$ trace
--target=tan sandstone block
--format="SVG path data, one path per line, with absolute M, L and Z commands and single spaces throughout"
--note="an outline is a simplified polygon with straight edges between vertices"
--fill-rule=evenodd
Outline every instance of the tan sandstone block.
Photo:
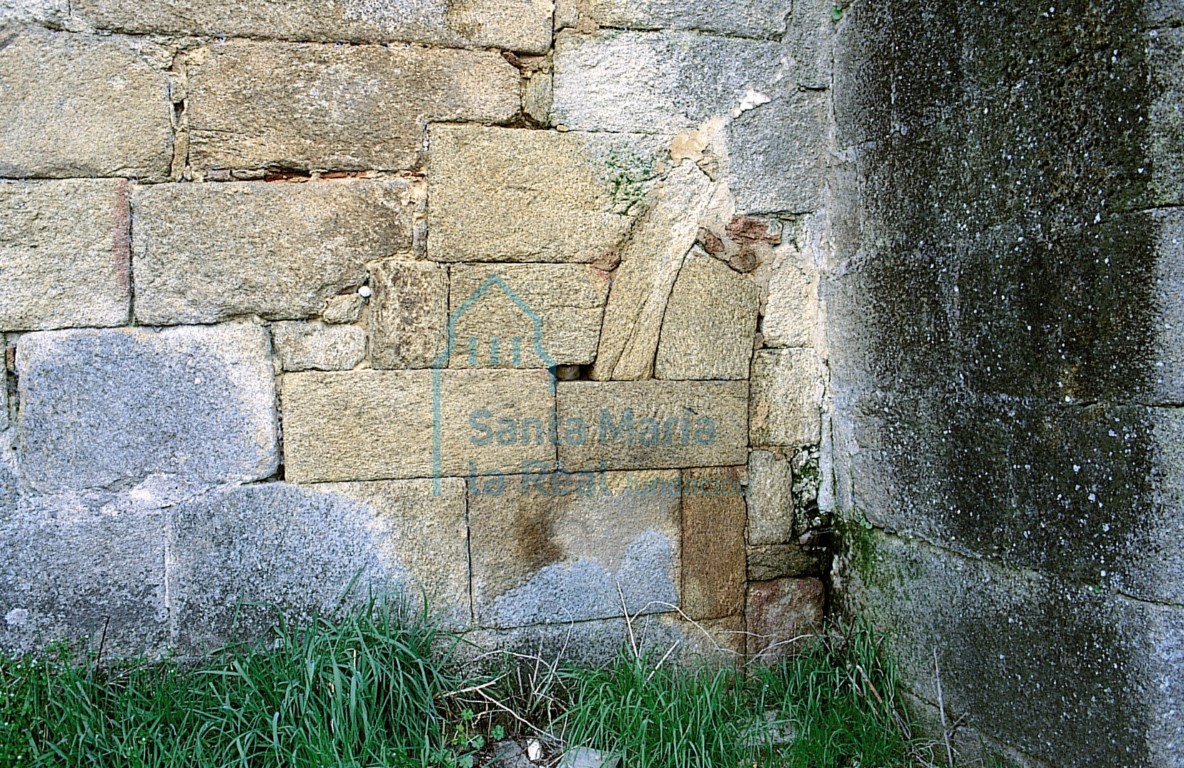
M 745 502 L 740 481 L 744 469 L 733 467 L 723 467 L 716 469 L 701 469 L 682 472 L 683 503 L 682 508 L 682 582 L 683 610 L 693 619 L 718 618 L 740 614 L 744 607 L 746 571 L 745 532 Z
M 361 285 L 367 277 L 365 263 L 411 247 L 413 207 L 408 184 L 402 180 L 341 180 L 292 184 L 269 182 L 181 184 L 137 188 L 132 196 L 136 222 L 133 243 L 136 290 L 135 310 L 137 321 L 147 324 L 208 323 L 239 315 L 257 315 L 269 319 L 299 319 L 317 315 L 331 297 Z
M 703 380 L 748 378 L 759 307 L 759 288 L 750 278 L 734 271 L 715 258 L 692 253 L 686 259 L 674 285 L 662 323 L 654 375 L 660 379 Z
M 574 382 L 558 383 L 558 418 L 556 431 L 562 465 L 571 470 L 604 469 L 706 467 L 743 464 L 747 457 L 747 382 L 685 382 L 663 381 L 622 382 Z
M 661 327 L 670 294 L 686 256 L 697 238 L 700 218 L 706 210 L 714 191 L 711 181 L 693 164 L 684 163 L 673 170 L 655 193 L 651 206 L 640 218 L 623 250 L 607 303 L 596 362 L 592 370 L 592 378 L 599 380 L 639 380 L 652 376 Z
M 426 368 L 434 366 L 438 358 L 446 351 L 449 286 L 447 269 L 433 263 L 389 260 L 374 267 L 372 282 L 374 293 L 369 319 L 371 339 L 371 362 L 373 367 L 385 369 Z
M 627 135 L 564 133 L 533 130 L 441 125 L 431 128 L 429 180 L 429 257 L 436 261 L 591 262 L 611 253 L 629 230 L 633 206 L 652 170 L 657 144 L 652 138 Z
M 0 182 L 0 330 L 33 330 L 88 326 L 114 326 L 126 323 L 129 316 L 128 183 L 117 180 L 67 180 L 47 182 Z
M 543 371 L 386 371 L 364 370 L 347 372 L 313 372 L 286 374 L 283 378 L 282 394 L 286 479 L 296 482 L 416 478 L 523 471 L 540 463 L 550 467 L 556 457 L 548 426 L 553 418 L 554 408 L 550 377 Z M 439 461 L 437 465 L 434 438 L 434 424 L 439 425 Z M 433 396 L 436 377 L 439 381 L 439 398 Z M 438 404 L 439 419 L 434 416 Z
M 365 357 L 366 347 L 366 331 L 360 327 L 349 325 L 327 325 L 316 322 L 279 322 L 272 326 L 273 345 L 284 371 L 325 370 L 349 370 L 360 364 Z
M 747 499 L 748 505 L 747 534 L 749 545 L 778 544 L 789 541 L 793 535 L 794 512 L 792 490 L 792 475 L 790 459 L 768 451 L 755 450 L 749 455 L 748 470 L 749 482 Z
M 451 268 L 450 317 L 454 350 L 449 362 L 450 367 L 498 367 L 529 368 L 548 367 L 560 364 L 589 364 L 595 357 L 610 279 L 607 273 L 586 265 L 458 265 Z M 494 359 L 495 338 L 497 353 Z
M 752 393 L 750 415 L 751 440 L 752 446 L 774 446 L 797 447 L 819 443 L 821 433 L 821 407 L 824 391 L 824 374 L 822 362 L 817 353 L 809 349 L 760 350 L 754 357 L 752 372 Z
M 194 169 L 279 167 L 302 169 L 407 169 L 415 163 L 424 124 L 430 120 L 507 121 L 520 110 L 519 73 L 497 53 L 451 49 L 428 49 L 402 45 L 354 46 L 236 41 L 209 46 L 205 60 L 189 68 L 190 159 Z
M 0 50 L 0 177 L 60 177 L 127 176 L 161 181 L 168 176 L 173 153 L 172 109 L 166 72 L 168 56 L 151 44 L 120 37 L 100 37 L 28 29 L 14 35 Z
M 678 472 L 592 472 L 571 474 L 557 473 L 470 479 L 469 490 L 474 606 L 478 625 L 504 627 L 618 617 L 627 609 L 631 614 L 669 611 L 678 604 L 679 534 Z
M 283 2 L 247 2 L 232 0 L 72 0 L 73 12 L 101 28 L 144 34 L 160 33 L 300 40 L 367 42 L 400 41 L 457 47 L 475 46 L 541 53 L 547 50 L 551 39 L 550 0 L 472 0 L 462 3 L 443 3 L 425 0 L 287 0 Z

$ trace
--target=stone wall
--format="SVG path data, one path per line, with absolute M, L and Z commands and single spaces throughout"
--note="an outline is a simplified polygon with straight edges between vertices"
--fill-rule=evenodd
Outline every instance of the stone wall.
M 827 553 L 814 544 L 825 371 L 817 300 L 830 124 L 831 4 L 774 0 L 672 4 L 607 0 L 298 0 L 286 3 L 158 0 L 0 1 L 0 331 L 7 362 L 0 388 L 0 646 L 20 652 L 59 638 L 89 637 L 114 653 L 200 650 L 265 628 L 275 605 L 295 615 L 335 609 L 346 589 L 423 591 L 444 620 L 489 644 L 539 642 L 593 656 L 616 652 L 625 613 L 650 615 L 655 638 L 762 654 L 821 621 Z
M 847 605 L 890 632 L 910 689 L 936 722 L 940 694 L 959 747 L 975 752 L 979 735 L 1023 764 L 1067 766 L 1184 766 L 1184 656 L 1182 399 L 1181 288 L 1181 78 L 1184 47 L 1179 3 L 925 3 L 889 0 L 853 3 L 839 26 L 834 94 L 838 153 L 832 210 L 836 246 L 824 282 L 832 379 L 837 505 L 845 521 L 845 551 L 836 569 L 835 586 Z

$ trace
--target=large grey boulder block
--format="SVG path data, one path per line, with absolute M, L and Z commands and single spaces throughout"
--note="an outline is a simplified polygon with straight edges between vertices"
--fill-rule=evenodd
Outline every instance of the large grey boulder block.
M 268 337 L 264 329 L 245 324 L 214 327 L 178 327 L 157 332 L 138 328 L 37 332 L 20 337 L 17 348 L 20 413 L 18 436 L 24 478 L 34 490 L 46 493 L 92 488 L 121 489 L 151 475 L 175 475 L 197 484 L 252 481 L 274 474 L 278 461 L 274 382 Z

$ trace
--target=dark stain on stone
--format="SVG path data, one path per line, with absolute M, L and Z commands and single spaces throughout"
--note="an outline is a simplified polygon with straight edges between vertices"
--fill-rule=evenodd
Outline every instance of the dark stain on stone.
M 519 497 L 514 511 L 513 536 L 513 544 L 516 554 L 515 561 L 521 565 L 525 572 L 534 572 L 563 559 L 563 550 L 555 538 L 555 526 L 557 511 L 552 508 L 552 502 L 536 494 L 526 494 Z

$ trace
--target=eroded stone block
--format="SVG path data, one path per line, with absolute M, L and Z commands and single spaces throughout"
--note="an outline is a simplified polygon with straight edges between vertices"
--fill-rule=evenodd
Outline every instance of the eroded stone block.
M 802 636 L 818 633 L 824 628 L 825 587 L 819 578 L 795 578 L 748 584 L 746 617 L 748 630 L 748 655 L 772 660 L 790 654 L 800 649 Z
M 413 208 L 408 184 L 401 180 L 345 180 L 289 184 L 266 182 L 160 185 L 138 188 L 132 196 L 136 222 L 133 243 L 136 290 L 135 309 L 137 321 L 148 324 L 207 323 L 251 313 L 269 319 L 298 319 L 315 316 L 330 297 L 362 284 L 367 276 L 365 263 L 411 247 Z
M 129 316 L 128 190 L 126 182 L 115 180 L 70 180 L 49 182 L 0 182 L 0 330 L 38 330 L 82 326 L 111 326 L 126 323 Z
M 282 388 L 283 396 L 286 479 L 299 482 L 416 478 L 522 472 L 524 466 L 552 466 L 556 451 L 550 428 L 554 418 L 553 385 L 546 371 L 387 371 L 363 370 L 348 372 L 313 372 L 285 374 Z
M 18 430 L 22 468 L 27 482 L 38 491 L 49 492 L 120 486 L 157 474 L 179 476 L 196 483 L 245 482 L 272 475 L 278 463 L 274 384 L 269 341 L 263 328 L 241 325 L 213 327 L 181 327 L 156 332 L 142 329 L 49 331 L 26 334 L 19 339 L 17 359 L 21 417 Z
M 682 471 L 683 500 L 682 507 L 682 586 L 683 610 L 692 619 L 711 619 L 739 615 L 743 612 L 746 573 L 745 536 L 745 501 L 741 484 L 742 468 L 725 468 Z
M 167 51 L 150 43 L 125 38 L 51 32 L 29 28 L 14 34 L 0 52 L 0 149 L 0 177 L 62 177 L 121 176 L 160 180 L 168 177 L 173 151 Z
M 369 316 L 372 366 L 384 369 L 427 368 L 436 365 L 447 350 L 447 335 L 449 287 L 449 276 L 446 269 L 433 263 L 388 260 L 374 266 L 372 284 L 374 294 Z
M 792 473 L 789 459 L 773 452 L 761 450 L 753 450 L 748 461 L 747 536 L 749 545 L 777 544 L 789 541 L 793 535 L 794 510 L 792 491 Z
M 451 268 L 450 314 L 453 349 L 448 365 L 454 367 L 494 367 L 533 368 L 592 363 L 595 357 L 610 279 L 608 274 L 592 267 L 581 265 L 459 265 Z
M 403 46 L 346 46 L 236 41 L 210 46 L 204 61 L 195 62 L 189 69 L 190 162 L 196 171 L 218 168 L 372 169 L 395 170 L 410 168 L 416 161 L 422 130 L 428 120 L 469 120 L 489 123 L 507 121 L 520 110 L 519 73 L 497 52 Z
M 613 28 L 644 29 L 670 29 L 693 30 L 730 35 L 763 38 L 778 37 L 785 29 L 785 20 L 792 4 L 786 0 L 734 0 L 725 4 L 711 0 L 659 0 L 655 2 L 638 2 L 634 0 L 593 0 L 581 3 L 577 0 L 558 0 L 557 17 L 565 20 L 567 25 L 594 25 Z
M 759 290 L 751 279 L 734 271 L 714 257 L 692 254 L 686 258 L 675 282 L 663 317 L 655 367 L 655 377 L 661 379 L 698 380 L 748 379 L 759 306 Z
M 429 187 L 429 257 L 437 261 L 558 262 L 590 262 L 607 256 L 628 233 L 635 210 L 653 176 L 659 143 L 650 137 L 441 125 L 431 127 Z
M 776 446 L 797 447 L 819 443 L 821 422 L 821 405 L 824 391 L 823 368 L 820 358 L 813 350 L 805 349 L 760 350 L 755 354 L 752 367 L 751 438 L 753 446 Z
M 744 464 L 747 458 L 747 382 L 676 382 L 672 381 L 604 382 L 558 382 L 558 406 L 557 437 L 560 461 L 568 469 L 581 470 L 605 467 L 610 469 L 704 467 Z
M 678 605 L 679 541 L 679 473 L 615 472 L 590 472 L 581 474 L 539 473 L 501 478 L 501 483 L 482 478 L 469 480 L 469 505 L 472 542 L 474 604 L 477 622 L 483 626 L 506 627 L 602 619 L 637 613 L 666 612 Z
M 286 371 L 323 370 L 350 370 L 363 361 L 366 351 L 366 331 L 360 327 L 349 325 L 326 325 L 315 322 L 280 322 L 272 326 L 273 345 L 280 359 L 281 368 Z

